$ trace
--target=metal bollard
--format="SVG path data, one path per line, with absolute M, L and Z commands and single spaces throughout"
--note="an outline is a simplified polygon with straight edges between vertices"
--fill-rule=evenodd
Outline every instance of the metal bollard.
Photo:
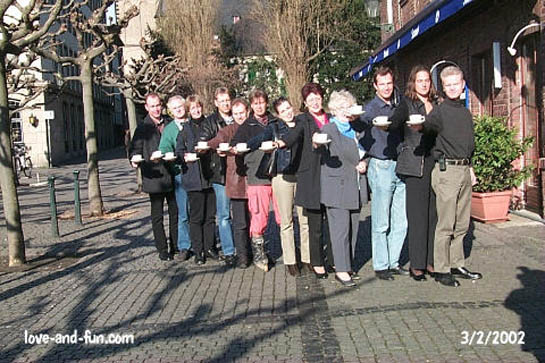
M 75 170 L 73 171 L 74 179 L 74 194 L 75 212 L 74 221 L 76 225 L 82 225 L 81 209 L 80 196 L 79 179 L 79 175 L 80 171 L 79 170 Z
M 48 181 L 50 196 L 50 201 L 51 223 L 51 232 L 53 237 L 59 237 L 59 232 L 57 214 L 56 200 L 55 191 L 55 178 L 54 176 L 50 176 L 48 177 Z

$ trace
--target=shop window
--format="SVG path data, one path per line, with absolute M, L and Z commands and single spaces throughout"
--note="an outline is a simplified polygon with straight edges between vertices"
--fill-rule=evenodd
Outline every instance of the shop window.
M 493 115 L 493 103 L 494 99 L 493 84 L 493 74 L 492 49 L 472 57 L 472 64 L 471 87 L 478 102 L 478 109 L 473 111 L 477 111 L 479 115 Z

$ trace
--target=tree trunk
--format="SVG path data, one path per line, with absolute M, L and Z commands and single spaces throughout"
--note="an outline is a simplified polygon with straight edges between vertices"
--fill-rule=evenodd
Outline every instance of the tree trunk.
M 9 110 L 8 97 L 6 78 L 5 57 L 5 53 L 0 53 L 0 182 L 2 193 L 3 211 L 7 229 L 8 255 L 8 262 L 9 266 L 16 266 L 26 263 L 24 239 L 17 191 L 16 186 L 16 180 L 12 164 L 12 157 Z
M 307 69 L 304 63 L 298 64 L 294 63 L 290 64 L 285 67 L 286 77 L 286 90 L 288 94 L 288 97 L 292 104 L 295 110 L 300 110 L 304 100 L 302 98 L 301 94 L 301 90 L 307 81 Z
M 130 90 L 125 96 L 127 110 L 128 120 L 130 132 L 131 140 L 137 127 L 137 123 L 136 108 L 135 104 L 132 98 L 132 93 Z
M 132 97 L 133 96 L 132 91 L 128 91 L 128 92 L 125 96 L 127 110 L 128 120 L 130 132 L 131 142 L 133 137 L 133 136 L 137 126 L 137 122 L 136 109 L 135 104 Z M 142 193 L 142 179 L 140 167 L 136 169 L 137 183 L 137 188 L 136 193 Z
M 101 193 L 99 175 L 98 154 L 97 137 L 95 127 L 93 93 L 92 70 L 92 61 L 86 61 L 81 66 L 81 75 L 80 75 L 82 87 L 84 115 L 85 131 L 87 158 L 88 184 L 88 196 L 90 208 L 90 214 L 93 216 L 103 216 L 103 203 Z

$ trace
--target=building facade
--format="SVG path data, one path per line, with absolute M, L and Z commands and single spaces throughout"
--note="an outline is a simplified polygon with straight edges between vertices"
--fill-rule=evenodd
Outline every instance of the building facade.
M 34 74 L 38 81 L 48 85 L 47 90 L 33 101 L 34 106 L 15 113 L 11 116 L 12 126 L 12 143 L 23 143 L 30 148 L 30 156 L 34 166 L 43 167 L 53 166 L 82 158 L 86 155 L 84 118 L 81 83 L 74 81 L 62 82 L 63 77 L 77 76 L 79 72 L 76 66 L 66 64 L 62 65 L 44 58 L 38 58 L 32 65 L 47 72 Z M 95 118 L 99 151 L 109 149 L 123 144 L 123 133 L 125 122 L 122 116 L 121 97 L 113 95 L 112 90 L 107 90 L 97 85 L 94 89 Z M 64 56 L 77 56 L 78 46 L 74 32 L 69 25 L 67 31 L 59 36 L 60 43 L 57 47 L 57 54 Z M 15 108 L 18 102 L 17 95 L 10 95 L 10 102 Z M 120 59 L 114 60 L 113 68 L 119 67 Z M 100 1 L 94 1 L 92 6 L 100 6 Z M 54 76 L 58 73 L 61 77 Z
M 519 189 L 522 206 L 543 216 L 545 212 L 544 200 L 545 188 L 543 177 L 545 170 L 545 135 L 543 101 L 545 94 L 545 69 L 543 65 L 545 43 L 543 23 L 545 19 L 545 0 L 382 0 L 380 4 L 379 14 L 383 28 L 382 44 L 369 61 L 356 68 L 353 74 L 355 80 L 363 78 L 372 72 L 372 68 L 380 63 L 394 68 L 400 88 L 405 83 L 413 66 L 422 64 L 435 70 L 432 75 L 436 83 L 440 71 L 445 65 L 456 64 L 464 71 L 467 85 L 466 105 L 474 115 L 506 116 L 511 127 L 518 129 L 521 137 L 531 136 L 535 139 L 533 147 L 519 162 L 525 165 L 535 165 L 534 173 Z

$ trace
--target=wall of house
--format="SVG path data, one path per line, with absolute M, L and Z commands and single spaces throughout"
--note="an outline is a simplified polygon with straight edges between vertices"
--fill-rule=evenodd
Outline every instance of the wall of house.
M 398 84 L 402 89 L 412 67 L 418 63 L 429 67 L 441 60 L 448 60 L 457 63 L 464 71 L 470 92 L 469 103 L 471 112 L 476 115 L 489 114 L 508 117 L 510 124 L 518 129 L 521 135 L 536 134 L 538 147 L 526 155 L 539 170 L 539 158 L 545 156 L 543 143 L 545 139 L 543 117 L 543 109 L 545 69 L 541 64 L 544 58 L 545 46 L 544 32 L 538 27 L 533 27 L 521 35 L 515 46 L 519 53 L 513 58 L 506 49 L 519 29 L 533 21 L 540 23 L 545 22 L 545 0 L 499 1 L 489 1 L 486 10 L 476 14 L 466 11 L 462 15 L 438 25 L 436 29 L 424 34 L 385 63 L 395 68 Z M 524 86 L 525 68 L 525 61 L 520 55 L 523 42 L 535 42 L 537 49 L 536 59 L 537 63 L 536 74 L 532 75 L 540 88 L 536 89 L 537 101 L 533 106 L 537 111 L 538 122 L 533 123 L 523 122 L 525 95 L 529 92 L 528 87 Z M 394 0 L 394 23 L 397 31 L 430 2 L 427 1 L 411 0 L 403 1 Z M 487 84 L 492 85 L 492 52 L 493 42 L 499 42 L 501 57 L 501 88 L 483 89 L 481 79 L 485 78 Z M 541 185 L 541 192 L 525 196 L 531 198 L 530 203 L 539 205 L 542 216 L 545 211 L 545 204 L 542 197 L 545 191 L 540 171 L 532 183 Z M 381 14 L 386 14 L 385 2 L 381 2 Z

